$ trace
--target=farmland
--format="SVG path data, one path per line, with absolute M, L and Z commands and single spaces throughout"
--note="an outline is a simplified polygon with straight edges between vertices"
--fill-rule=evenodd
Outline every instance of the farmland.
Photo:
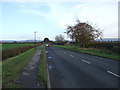
M 2 60 L 4 60 L 11 57 L 18 55 L 21 53 L 22 53 L 28 50 L 38 46 L 39 45 L 36 45 L 32 43 L 31 44 L 29 43 L 22 44 L 24 43 L 20 44 L 21 43 L 10 43 L 8 44 L 2 44 L 3 48 L 2 46 Z
M 24 43 L 21 44 L 19 43 L 11 43 L 9 44 L 2 44 L 2 50 L 13 48 L 19 47 L 27 45 L 36 45 L 32 43 L 31 44 L 27 43 L 22 44 Z

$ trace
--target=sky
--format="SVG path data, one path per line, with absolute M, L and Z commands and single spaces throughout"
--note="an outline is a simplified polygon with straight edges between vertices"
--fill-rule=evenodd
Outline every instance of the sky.
M 30 0 L 29 3 L 27 0 L 22 2 L 19 0 L 2 0 L 0 4 L 1 9 L 0 10 L 2 14 L 1 13 L 0 19 L 1 23 L 0 21 L 1 30 L 0 31 L 1 35 L 0 39 L 3 40 L 33 40 L 34 38 L 34 32 L 36 31 L 37 40 L 42 40 L 47 37 L 48 38 L 51 40 L 54 40 L 55 36 L 61 34 L 65 36 L 65 39 L 69 39 L 65 33 L 67 26 L 65 25 L 74 25 L 75 23 L 76 17 L 78 17 L 81 22 L 90 22 L 92 26 L 95 26 L 96 28 L 100 28 L 103 33 L 103 38 L 117 38 L 118 36 L 118 0 L 92 0 L 84 0 L 84 2 L 81 0 L 73 1 L 69 0 L 65 1 L 61 0 L 61 2 L 53 1 L 45 1 L 47 2 L 40 0 L 42 1 L 34 0 L 35 1 Z

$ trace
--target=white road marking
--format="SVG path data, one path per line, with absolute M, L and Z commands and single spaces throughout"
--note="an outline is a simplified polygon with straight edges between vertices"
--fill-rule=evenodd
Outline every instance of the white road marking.
M 120 76 L 110 71 L 106 71 L 109 73 L 115 76 L 120 78 Z
M 25 72 L 23 72 L 22 75 L 31 75 L 29 73 Z
M 90 64 L 91 63 L 85 60 L 83 60 L 81 61 L 88 63 L 86 64 Z
M 49 51 L 46 51 L 46 55 L 48 52 Z
M 51 59 L 49 58 L 53 58 L 49 56 L 48 58 Z
M 71 55 L 69 56 L 73 57 L 75 56 Z
M 39 82 L 38 85 L 39 87 Z
M 51 64 L 50 66 L 49 64 L 48 67 L 51 71 L 52 67 Z

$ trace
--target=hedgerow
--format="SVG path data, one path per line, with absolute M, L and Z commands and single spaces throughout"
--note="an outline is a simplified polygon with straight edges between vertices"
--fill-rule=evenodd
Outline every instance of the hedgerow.
M 2 60 L 4 60 L 11 57 L 15 56 L 28 50 L 38 46 L 39 45 L 27 45 L 25 46 L 24 46 L 13 48 L 8 49 L 4 50 L 2 50 Z

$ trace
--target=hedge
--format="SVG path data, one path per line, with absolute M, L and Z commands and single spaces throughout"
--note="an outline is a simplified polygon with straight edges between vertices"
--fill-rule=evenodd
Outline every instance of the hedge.
M 30 49 L 38 46 L 39 45 L 27 45 L 25 46 L 19 47 L 7 49 L 6 50 L 2 50 L 2 60 L 4 60 L 11 57 L 15 56 L 26 51 Z

